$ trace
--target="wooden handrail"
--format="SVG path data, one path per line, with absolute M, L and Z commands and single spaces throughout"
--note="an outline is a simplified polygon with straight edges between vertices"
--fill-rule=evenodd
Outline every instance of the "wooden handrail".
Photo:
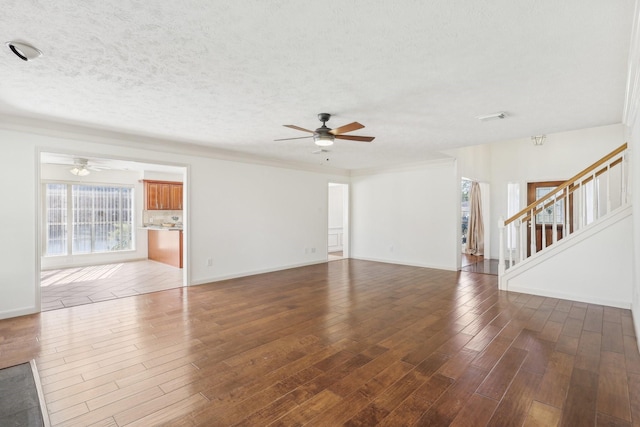
M 616 156 L 623 152 L 627 149 L 628 144 L 624 142 L 624 144 L 574 176 L 540 199 L 535 201 L 511 217 L 504 221 L 505 226 L 516 220 L 521 216 L 553 196 L 573 184 L 574 182 L 587 175 L 594 170 Z M 527 218 L 531 217 L 527 214 Z

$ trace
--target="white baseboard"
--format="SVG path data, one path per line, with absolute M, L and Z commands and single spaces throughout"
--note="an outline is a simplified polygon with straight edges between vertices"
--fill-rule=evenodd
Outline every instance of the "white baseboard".
M 325 263 L 328 261 L 326 260 L 321 260 L 312 262 L 293 264 L 274 268 L 266 269 L 256 270 L 234 274 L 221 276 L 217 276 L 210 278 L 206 279 L 202 279 L 190 282 L 188 286 L 195 286 L 217 282 L 227 280 L 245 277 L 272 272 L 285 270 L 307 266 Z
M 30 307 L 26 307 L 14 310 L 0 312 L 0 320 L 10 318 L 34 314 L 40 312 L 35 305 Z
M 359 260 L 376 262 L 392 264 L 409 266 L 416 267 L 428 268 L 441 270 L 454 271 L 458 271 L 459 268 L 440 265 L 427 264 L 423 263 L 402 262 L 395 260 L 381 259 L 377 258 L 361 257 L 353 255 L 349 258 Z
M 587 296 L 580 294 L 575 294 L 531 288 L 511 285 L 507 292 L 517 292 L 521 293 L 554 298 L 575 301 L 584 303 L 601 305 L 625 309 L 631 309 L 631 303 L 627 301 L 610 300 L 593 296 Z

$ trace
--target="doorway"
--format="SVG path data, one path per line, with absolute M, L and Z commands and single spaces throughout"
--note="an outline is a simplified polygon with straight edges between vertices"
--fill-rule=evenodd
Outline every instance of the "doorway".
M 182 255 L 184 268 L 176 268 L 148 259 L 148 251 L 143 179 L 170 177 L 174 181 L 181 181 L 185 187 L 183 194 L 184 208 L 169 214 L 177 218 L 181 229 L 187 226 L 186 183 L 187 169 L 183 166 L 144 163 L 138 161 L 65 153 L 43 152 L 39 153 L 40 164 L 38 189 L 40 204 L 38 215 L 39 280 L 37 284 L 41 312 L 185 286 L 188 282 L 187 256 L 186 249 Z M 185 231 L 165 231 L 180 234 L 185 249 L 187 238 Z M 85 169 L 81 174 L 76 169 Z
M 556 223 L 556 241 L 563 238 L 565 224 L 569 227 L 566 234 L 570 234 L 573 230 L 573 195 L 569 195 L 569 211 L 567 216 L 565 209 L 565 199 L 561 198 L 552 205 L 545 208 L 535 215 L 535 231 L 536 253 L 543 249 L 543 227 L 544 229 L 544 239 L 545 247 L 553 244 L 553 230 L 554 218 Z M 527 184 L 527 206 L 554 190 L 566 181 L 546 181 L 542 182 L 531 182 Z M 531 221 L 528 221 L 527 228 L 527 255 L 531 257 Z M 566 224 L 568 217 L 568 224 Z
M 497 274 L 497 269 L 498 261 L 495 259 L 491 259 L 490 239 L 491 233 L 490 210 L 490 187 L 489 183 L 475 181 L 469 178 L 461 177 L 461 197 L 460 201 L 461 213 L 459 248 L 459 269 L 463 271 L 490 274 Z M 483 250 L 479 253 L 471 253 L 468 251 L 469 235 L 469 227 L 471 212 L 471 190 L 474 182 L 478 184 L 481 208 L 481 215 L 484 230 L 483 237 Z
M 349 257 L 349 224 L 348 220 L 349 194 L 349 189 L 348 184 L 338 183 L 328 183 L 328 218 L 327 222 L 328 226 L 327 252 L 329 261 L 339 260 Z

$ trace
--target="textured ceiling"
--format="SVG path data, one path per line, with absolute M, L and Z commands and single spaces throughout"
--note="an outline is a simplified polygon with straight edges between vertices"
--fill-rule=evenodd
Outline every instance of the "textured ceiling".
M 443 149 L 621 122 L 634 0 L 561 0 L 519 1 L 507 0 L 361 1 L 253 0 L 233 1 L 183 0 L 179 2 L 128 0 L 78 1 L 4 0 L 0 24 L 0 41 L 25 40 L 45 52 L 38 60 L 24 63 L 3 46 L 0 55 L 0 114 L 55 121 L 203 145 L 284 160 L 317 164 L 329 156 L 332 166 L 350 170 L 433 159 Z M 331 128 L 357 120 L 367 127 L 351 134 L 377 137 L 373 143 L 337 141 L 328 155 L 311 154 L 316 148 L 310 139 L 274 142 L 278 138 L 307 136 L 281 125 L 290 123 L 313 130 L 320 125 L 316 116 L 320 112 L 332 113 Z M 506 110 L 509 119 L 480 123 L 475 116 Z

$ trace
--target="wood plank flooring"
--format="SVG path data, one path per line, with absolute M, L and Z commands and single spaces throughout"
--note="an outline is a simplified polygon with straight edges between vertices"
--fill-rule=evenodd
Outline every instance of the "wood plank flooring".
M 301 425 L 324 426 L 513 426 L 640 426 L 640 360 L 630 311 L 563 300 L 497 291 L 496 276 L 463 272 L 454 272 L 346 259 L 328 263 L 193 287 L 163 291 L 0 321 L 0 368 L 36 358 L 53 426 L 282 426 Z

